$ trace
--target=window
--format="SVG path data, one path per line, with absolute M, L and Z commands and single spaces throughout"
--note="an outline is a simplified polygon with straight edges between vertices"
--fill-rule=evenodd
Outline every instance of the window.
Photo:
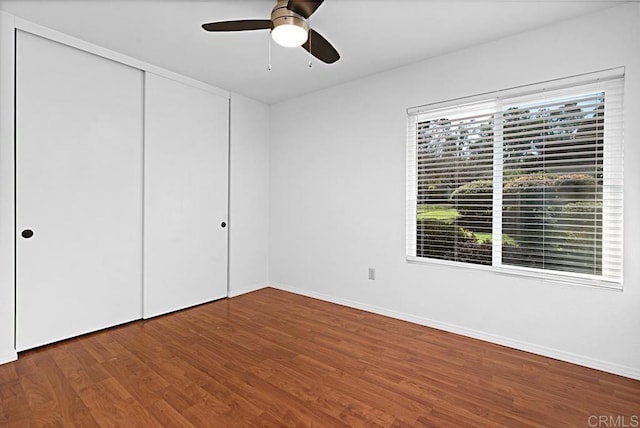
M 620 288 L 622 283 L 622 103 L 623 80 L 619 69 L 566 80 L 553 81 L 554 89 L 548 84 L 534 85 L 457 102 L 409 109 L 407 171 L 407 255 L 410 260 L 427 260 L 488 266 L 495 270 L 554 278 L 565 281 Z

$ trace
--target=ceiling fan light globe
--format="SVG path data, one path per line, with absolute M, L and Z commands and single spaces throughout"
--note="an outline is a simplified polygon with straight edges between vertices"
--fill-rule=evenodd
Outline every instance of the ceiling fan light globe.
M 307 41 L 308 37 L 308 30 L 302 26 L 293 23 L 289 24 L 284 24 L 275 26 L 271 33 L 272 39 L 278 44 L 284 47 L 299 47 Z

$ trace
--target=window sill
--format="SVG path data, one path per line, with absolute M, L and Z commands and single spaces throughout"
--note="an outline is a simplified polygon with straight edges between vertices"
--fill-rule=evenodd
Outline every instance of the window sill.
M 490 266 L 436 259 L 432 259 L 412 256 L 406 256 L 407 263 L 429 265 L 441 265 L 450 267 L 493 272 L 502 275 L 534 279 L 575 286 L 596 288 L 621 292 L 623 291 L 622 283 L 595 278 L 584 275 L 572 273 L 540 272 L 540 270 L 520 267 L 502 266 Z

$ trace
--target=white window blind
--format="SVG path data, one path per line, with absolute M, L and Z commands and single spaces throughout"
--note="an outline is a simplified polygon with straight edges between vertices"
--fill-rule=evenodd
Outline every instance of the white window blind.
M 619 288 L 622 282 L 622 106 L 623 80 L 618 71 L 582 77 L 579 82 L 562 80 L 489 95 L 474 102 L 414 109 L 409 112 L 407 155 L 407 256 L 413 260 L 430 260 L 491 266 L 496 270 L 548 277 L 566 281 Z

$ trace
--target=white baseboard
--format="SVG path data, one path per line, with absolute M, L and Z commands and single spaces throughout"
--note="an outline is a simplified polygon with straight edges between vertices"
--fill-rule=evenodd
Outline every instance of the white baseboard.
M 362 303 L 319 293 L 282 284 L 272 281 L 269 286 L 273 288 L 337 304 L 374 313 L 457 334 L 516 349 L 599 370 L 635 379 L 640 380 L 640 368 L 630 367 L 568 352 L 522 341 L 434 320 Z
M 0 354 L 0 364 L 3 364 L 18 360 L 18 355 L 16 351 L 11 351 Z
M 259 290 L 270 286 L 268 282 L 261 283 L 232 289 L 229 290 L 228 295 L 229 298 L 236 297 L 248 293 Z

